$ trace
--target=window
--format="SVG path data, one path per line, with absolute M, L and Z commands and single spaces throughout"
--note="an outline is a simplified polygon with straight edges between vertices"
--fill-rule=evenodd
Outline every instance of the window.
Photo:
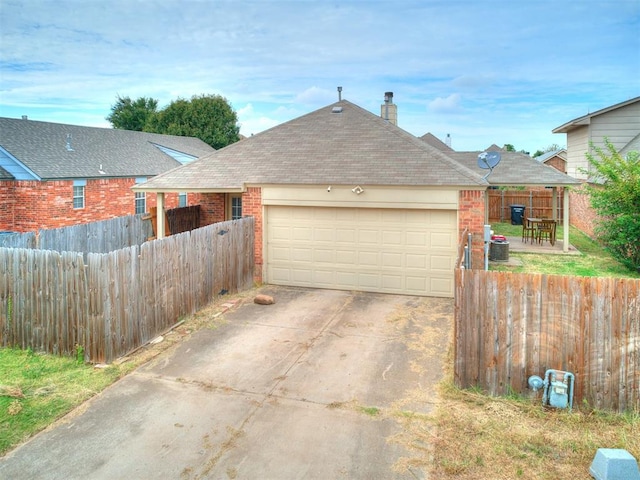
M 86 180 L 75 180 L 73 183 L 73 209 L 83 209 L 85 206 L 85 192 Z
M 146 192 L 135 192 L 135 197 L 134 201 L 135 207 L 135 214 L 146 213 Z M 140 184 L 146 182 L 147 178 L 145 177 L 139 177 L 135 179 L 135 184 Z
M 231 199 L 231 220 L 241 219 L 242 217 L 242 197 L 240 196 L 232 196 Z
M 187 196 L 187 192 L 179 192 L 178 197 L 178 207 L 186 207 L 188 202 Z
M 135 195 L 135 214 L 145 213 L 146 211 L 146 193 L 144 192 L 136 192 Z

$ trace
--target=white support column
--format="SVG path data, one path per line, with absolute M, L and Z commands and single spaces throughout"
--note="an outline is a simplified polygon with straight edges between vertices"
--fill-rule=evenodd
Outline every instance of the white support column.
M 569 250 L 569 191 L 568 187 L 564 187 L 563 192 L 563 252 L 568 252 Z
M 164 203 L 164 193 L 160 191 L 157 195 L 157 227 L 156 238 L 160 239 L 165 237 L 165 226 Z

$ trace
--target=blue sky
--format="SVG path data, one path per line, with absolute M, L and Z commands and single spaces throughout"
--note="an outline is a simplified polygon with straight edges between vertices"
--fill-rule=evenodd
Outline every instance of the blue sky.
M 105 119 L 118 96 L 157 98 L 162 108 L 172 100 L 204 94 L 221 94 L 238 113 L 243 135 L 256 133 L 337 101 L 337 86 L 343 86 L 342 97 L 378 115 L 385 91 L 393 91 L 400 127 L 417 136 L 430 132 L 443 140 L 449 133 L 455 150 L 481 150 L 493 143 L 510 144 L 533 153 L 554 143 L 564 146 L 567 136 L 550 132 L 553 128 L 582 115 L 640 95 L 640 0 L 557 0 L 329 1 L 79 0 L 0 0 L 0 116 L 91 126 L 111 126 Z

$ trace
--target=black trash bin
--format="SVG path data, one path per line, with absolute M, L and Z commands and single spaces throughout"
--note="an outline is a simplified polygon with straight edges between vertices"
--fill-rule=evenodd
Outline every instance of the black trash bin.
M 526 207 L 523 205 L 510 205 L 511 211 L 511 225 L 522 225 L 523 223 L 524 212 Z

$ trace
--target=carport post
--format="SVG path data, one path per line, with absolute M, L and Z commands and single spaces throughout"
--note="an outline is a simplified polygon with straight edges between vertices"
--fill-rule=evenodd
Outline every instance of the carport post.
M 563 190 L 563 252 L 567 253 L 569 250 L 569 195 L 569 188 L 565 186 Z
M 159 239 L 164 238 L 165 234 L 165 226 L 164 203 L 164 192 L 157 192 L 157 227 L 156 238 Z

